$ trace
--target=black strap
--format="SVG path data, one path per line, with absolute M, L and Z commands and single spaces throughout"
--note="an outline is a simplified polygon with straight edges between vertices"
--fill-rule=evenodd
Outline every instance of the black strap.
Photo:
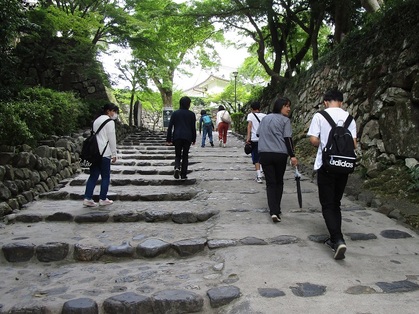
M 253 112 L 254 115 L 260 124 L 260 120 L 257 115 Z
M 328 122 L 332 127 L 332 128 L 336 126 L 336 124 L 329 114 L 324 110 L 320 111 L 319 112 Z M 344 123 L 344 127 L 347 129 L 351 123 L 353 119 L 354 118 L 350 115 L 348 115 L 348 116 Z
M 332 128 L 336 126 L 336 124 L 329 114 L 326 111 L 322 110 L 323 111 L 319 111 L 319 112 L 328 122 Z
M 96 132 L 93 133 L 98 134 L 103 127 L 110 121 L 112 121 L 112 119 L 108 118 L 110 119 L 105 120 L 100 126 Z M 93 125 L 92 127 L 92 132 L 93 130 Z
M 103 122 L 95 133 L 96 136 L 104 126 L 110 121 L 112 121 L 112 119 L 108 118 L 110 119 L 108 119 Z M 105 146 L 101 154 L 101 158 L 102 157 L 109 143 L 109 141 L 108 141 Z M 92 133 L 93 131 L 93 125 L 92 127 Z

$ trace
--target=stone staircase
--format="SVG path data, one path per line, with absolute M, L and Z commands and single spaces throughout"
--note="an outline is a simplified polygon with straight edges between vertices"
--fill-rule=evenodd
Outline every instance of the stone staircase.
M 0 225 L 0 314 L 63 314 L 174 313 L 252 314 L 257 313 L 396 313 L 416 313 L 419 294 L 419 270 L 417 260 L 419 241 L 417 234 L 383 215 L 367 209 L 345 196 L 342 201 L 343 229 L 348 247 L 347 258 L 338 262 L 332 259 L 332 252 L 322 243 L 327 235 L 318 200 L 316 185 L 306 177 L 302 177 L 303 209 L 298 206 L 292 168 L 285 172 L 282 223 L 274 224 L 267 211 L 265 184 L 256 183 L 250 157 L 244 154 L 242 140 L 229 133 L 227 148 L 191 146 L 188 180 L 173 179 L 174 149 L 165 145 L 163 133 L 138 132 L 118 145 L 118 161 L 112 167 L 109 197 L 115 201 L 111 207 L 85 208 L 82 204 L 85 182 L 89 174 L 85 169 L 72 179 L 63 181 L 55 191 L 45 193 L 18 213 L 7 216 L 7 221 Z
M 112 165 L 110 187 L 108 197 L 115 201 L 111 207 L 86 208 L 82 206 L 85 183 L 88 177 L 88 169 L 83 169 L 76 177 L 63 181 L 55 191 L 42 194 L 39 200 L 32 203 L 19 213 L 7 216 L 8 224 L 3 230 L 8 230 L 8 237 L 2 232 L 2 262 L 31 276 L 37 273 L 51 283 L 51 277 L 59 277 L 60 288 L 44 288 L 37 286 L 30 297 L 30 292 L 21 287 L 14 291 L 15 302 L 11 302 L 7 292 L 3 295 L 8 301 L 0 300 L 0 313 L 38 313 L 123 313 L 173 313 L 206 312 L 230 302 L 240 296 L 240 290 L 235 286 L 216 285 L 211 277 L 220 272 L 223 264 L 211 256 L 210 249 L 233 244 L 208 239 L 208 232 L 219 215 L 219 209 L 206 203 L 209 193 L 198 183 L 207 180 L 232 180 L 223 176 L 224 164 L 218 164 L 218 170 L 210 160 L 225 152 L 220 148 L 201 148 L 196 146 L 191 149 L 189 170 L 190 180 L 177 180 L 173 178 L 174 158 L 174 147 L 165 145 L 165 134 L 140 132 L 130 136 L 118 145 L 118 161 Z M 210 289 L 198 291 L 191 278 L 197 276 L 207 276 Z M 184 269 L 177 279 L 167 277 L 173 268 Z M 249 167 L 248 162 L 243 156 L 241 163 L 235 166 L 238 171 Z M 103 293 L 106 279 L 114 277 L 111 285 Z M 94 200 L 98 201 L 99 185 L 95 190 Z M 185 286 L 180 283 L 186 280 L 193 282 Z M 218 179 L 213 176 L 214 170 L 218 172 Z M 226 157 L 238 157 L 233 152 Z M 211 170 L 212 177 L 207 178 Z M 93 281 L 95 287 L 89 286 Z

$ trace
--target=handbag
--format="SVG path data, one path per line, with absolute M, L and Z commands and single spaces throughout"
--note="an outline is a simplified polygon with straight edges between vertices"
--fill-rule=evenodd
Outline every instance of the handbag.
M 230 124 L 231 122 L 231 118 L 228 112 L 226 111 L 228 110 L 224 110 L 224 112 L 221 116 L 221 118 L 222 122 Z
M 250 154 L 252 151 L 252 144 L 248 142 L 246 142 L 244 147 L 244 151 L 246 155 Z

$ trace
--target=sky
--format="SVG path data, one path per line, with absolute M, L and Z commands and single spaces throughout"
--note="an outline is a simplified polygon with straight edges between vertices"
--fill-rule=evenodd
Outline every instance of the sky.
M 180 74 L 176 73 L 174 80 L 174 84 L 176 88 L 182 90 L 186 90 L 206 80 L 208 76 L 212 74 L 218 77 L 228 79 L 232 79 L 232 73 L 237 70 L 242 65 L 244 61 L 249 55 L 245 48 L 239 49 L 232 47 L 225 48 L 220 45 L 217 45 L 217 50 L 220 57 L 221 63 L 217 71 L 216 69 L 209 70 L 205 70 L 198 68 L 189 71 L 194 74 L 190 77 L 182 76 Z

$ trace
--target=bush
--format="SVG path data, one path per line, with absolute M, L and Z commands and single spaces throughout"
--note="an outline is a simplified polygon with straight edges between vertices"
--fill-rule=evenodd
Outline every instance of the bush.
M 11 145 L 17 145 L 25 143 L 32 144 L 34 141 L 34 137 L 25 121 L 22 120 L 16 112 L 15 107 L 16 103 L 2 102 L 0 104 L 1 108 L 0 117 L 0 144 Z
M 0 144 L 11 145 L 19 145 L 23 144 L 34 145 L 38 141 L 46 138 L 52 135 L 68 135 L 80 127 L 79 120 L 82 110 L 83 103 L 75 97 L 72 93 L 57 92 L 52 90 L 38 87 L 22 90 L 14 101 L 0 102 L 0 129 L 2 136 L 0 139 Z
M 67 92 L 59 92 L 49 89 L 39 87 L 23 89 L 19 94 L 19 98 L 26 100 L 31 103 L 33 107 L 38 106 L 45 109 L 48 115 L 43 122 L 39 121 L 40 125 L 42 125 L 44 134 L 59 135 L 67 135 L 79 127 L 78 121 L 81 115 L 83 104 L 73 93 Z
M 245 115 L 241 112 L 237 112 L 239 113 L 232 113 L 231 116 L 234 128 L 236 132 L 240 134 L 245 135 L 247 131 L 247 122 L 245 118 Z

